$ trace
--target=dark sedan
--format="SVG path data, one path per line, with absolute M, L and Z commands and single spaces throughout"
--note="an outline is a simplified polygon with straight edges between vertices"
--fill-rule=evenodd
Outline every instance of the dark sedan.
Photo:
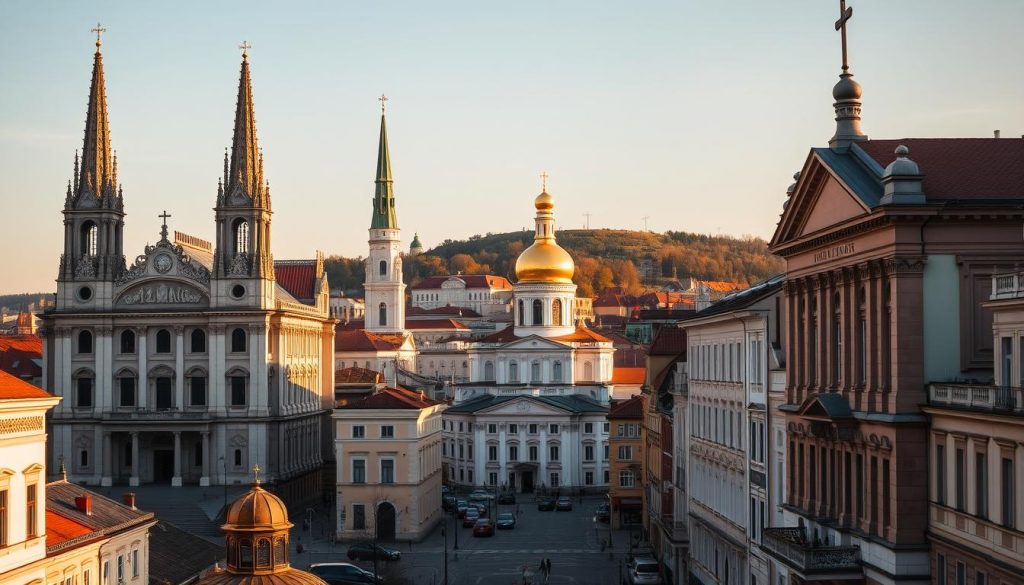
M 555 510 L 556 502 L 554 498 L 543 498 L 537 501 L 537 507 L 538 511 L 551 511 Z
M 468 502 L 463 499 L 457 499 L 456 504 L 455 503 L 458 518 L 463 518 L 469 506 Z
M 401 553 L 396 550 L 387 548 L 369 543 L 358 543 L 350 546 L 347 552 L 347 557 L 351 560 L 375 560 L 396 561 L 400 560 Z
M 473 537 L 494 536 L 495 531 L 494 525 L 488 518 L 482 518 L 477 520 L 473 528 Z
M 499 513 L 496 520 L 496 525 L 498 529 L 514 529 L 516 526 L 516 519 L 514 514 L 510 512 Z
M 376 585 L 384 582 L 381 577 L 377 577 L 372 573 L 349 563 L 318 563 L 310 566 L 309 572 L 319 577 L 329 585 Z
M 555 509 L 558 511 L 572 511 L 573 507 L 570 497 L 566 496 L 560 496 L 557 500 Z
M 478 509 L 474 507 L 470 507 L 466 512 L 463 518 L 463 527 L 468 528 L 474 527 L 477 520 L 481 517 Z
M 506 492 L 499 495 L 498 500 L 498 504 L 516 504 L 516 499 L 515 494 L 511 492 Z

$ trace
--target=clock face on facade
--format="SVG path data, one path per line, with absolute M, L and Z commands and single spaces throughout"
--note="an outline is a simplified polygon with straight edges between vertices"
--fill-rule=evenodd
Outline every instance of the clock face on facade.
M 161 273 L 166 273 L 171 269 L 173 262 L 169 255 L 164 254 L 160 254 L 155 258 L 154 263 L 156 270 Z

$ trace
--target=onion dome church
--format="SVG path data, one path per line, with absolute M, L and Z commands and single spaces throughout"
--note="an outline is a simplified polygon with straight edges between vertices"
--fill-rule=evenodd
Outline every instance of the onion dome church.
M 514 326 L 470 343 L 467 352 L 471 381 L 454 386 L 454 405 L 444 412 L 444 457 L 451 483 L 470 486 L 487 485 L 529 493 L 538 488 L 554 488 L 569 493 L 608 485 L 608 462 L 606 454 L 608 435 L 606 416 L 612 391 L 613 342 L 572 319 L 576 287 L 572 280 L 576 268 L 570 254 L 555 242 L 554 198 L 545 190 L 533 201 L 536 212 L 534 243 L 518 257 L 515 268 L 517 281 L 513 287 Z

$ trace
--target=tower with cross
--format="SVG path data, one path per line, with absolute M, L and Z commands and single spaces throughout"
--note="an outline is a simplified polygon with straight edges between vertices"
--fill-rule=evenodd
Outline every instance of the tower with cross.
M 835 149 L 848 147 L 851 143 L 867 140 L 867 136 L 863 132 L 860 125 L 861 117 L 861 100 L 862 90 L 860 84 L 853 79 L 853 75 L 850 71 L 849 63 L 847 26 L 853 14 L 853 7 L 847 7 L 846 0 L 840 0 L 840 10 L 839 17 L 835 24 L 835 29 L 840 32 L 842 62 L 840 79 L 834 87 L 833 92 L 836 126 L 836 132 L 829 142 L 831 148 Z

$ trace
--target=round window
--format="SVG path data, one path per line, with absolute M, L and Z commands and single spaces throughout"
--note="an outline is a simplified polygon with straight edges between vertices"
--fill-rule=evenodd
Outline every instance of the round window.
M 78 294 L 79 299 L 83 301 L 87 301 L 91 299 L 93 295 L 93 292 L 91 288 L 87 286 L 79 287 Z
M 246 291 L 245 287 L 239 284 L 235 284 L 231 290 L 231 294 L 234 298 L 239 299 L 244 296 Z

